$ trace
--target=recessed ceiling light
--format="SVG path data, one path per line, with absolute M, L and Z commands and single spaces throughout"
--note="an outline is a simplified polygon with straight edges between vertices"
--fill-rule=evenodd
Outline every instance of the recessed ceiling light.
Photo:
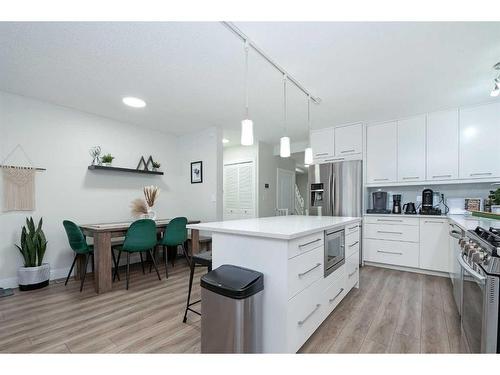
M 229 140 L 225 138 L 223 138 L 222 141 L 223 144 L 229 143 Z
M 146 106 L 146 102 L 143 100 L 139 98 L 135 97 L 123 97 L 123 99 L 122 100 L 125 105 L 136 108 L 143 108 Z

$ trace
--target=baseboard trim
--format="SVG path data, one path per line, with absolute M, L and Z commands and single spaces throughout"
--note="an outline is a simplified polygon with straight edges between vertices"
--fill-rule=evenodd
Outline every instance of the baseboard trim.
M 372 266 L 382 268 L 394 269 L 395 270 L 404 271 L 423 274 L 429 275 L 449 278 L 449 274 L 444 272 L 428 270 L 416 268 L 401 266 L 386 264 L 368 261 L 364 261 L 364 265 Z

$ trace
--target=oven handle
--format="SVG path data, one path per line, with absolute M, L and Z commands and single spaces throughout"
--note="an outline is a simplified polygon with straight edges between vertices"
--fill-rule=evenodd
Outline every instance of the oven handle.
M 483 283 L 485 282 L 486 278 L 478 273 L 469 266 L 463 259 L 461 254 L 460 253 L 457 257 L 458 261 L 463 269 L 467 271 L 470 274 L 478 281 L 482 284 Z
M 454 230 L 450 230 L 452 231 L 449 231 L 449 235 L 454 238 L 459 239 L 463 236 L 461 236 L 462 233 L 458 231 Z

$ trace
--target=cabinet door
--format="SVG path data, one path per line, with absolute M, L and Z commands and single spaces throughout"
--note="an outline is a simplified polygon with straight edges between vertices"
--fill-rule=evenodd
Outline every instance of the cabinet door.
M 396 181 L 397 171 L 396 165 L 397 155 L 397 122 L 389 122 L 371 125 L 367 127 L 367 183 L 384 183 Z
M 449 238 L 448 221 L 443 219 L 421 218 L 420 223 L 420 268 L 435 271 L 448 272 L 450 271 L 449 258 Z
M 335 148 L 334 146 L 335 155 L 341 157 L 350 155 L 361 154 L 362 152 L 362 124 L 357 124 L 353 125 L 345 126 L 335 128 L 334 134 Z
M 310 137 L 312 150 L 313 150 L 313 159 L 315 163 L 320 162 L 327 158 L 332 158 L 334 155 L 334 128 L 324 129 L 311 131 Z
M 402 182 L 425 181 L 425 123 L 425 115 L 411 118 L 398 121 L 398 181 Z
M 475 178 L 488 178 L 500 176 L 500 154 L 499 150 L 500 140 L 500 102 L 468 108 L 460 109 L 460 178 L 466 179 Z
M 426 136 L 427 142 L 427 180 L 443 180 L 458 179 L 459 139 L 459 129 L 458 110 L 452 110 L 432 113 L 427 116 L 427 132 Z

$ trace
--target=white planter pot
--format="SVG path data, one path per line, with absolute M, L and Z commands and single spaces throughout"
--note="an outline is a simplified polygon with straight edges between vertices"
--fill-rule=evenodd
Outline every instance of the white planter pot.
M 20 267 L 17 272 L 18 278 L 18 283 L 21 291 L 32 290 L 42 288 L 48 285 L 50 276 L 50 266 L 48 263 L 44 263 L 40 266 L 36 267 Z

